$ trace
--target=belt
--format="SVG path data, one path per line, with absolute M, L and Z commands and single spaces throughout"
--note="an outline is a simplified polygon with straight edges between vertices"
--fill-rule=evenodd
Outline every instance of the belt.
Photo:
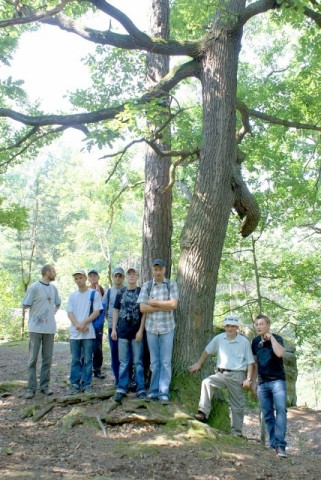
M 232 372 L 233 370 L 221 368 L 217 368 L 218 372 L 222 373 L 227 372 Z

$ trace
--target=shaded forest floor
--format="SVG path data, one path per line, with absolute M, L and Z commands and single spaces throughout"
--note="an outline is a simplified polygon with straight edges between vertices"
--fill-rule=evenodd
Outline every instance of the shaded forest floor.
M 238 439 L 209 428 L 192 419 L 189 412 L 185 412 L 174 402 L 167 406 L 139 401 L 133 395 L 125 399 L 122 406 L 116 408 L 111 396 L 113 392 L 110 372 L 106 367 L 106 380 L 94 380 L 94 395 L 88 398 L 83 395 L 72 398 L 67 396 L 70 356 L 68 343 L 56 343 L 55 349 L 51 383 L 55 393 L 51 398 L 37 393 L 33 400 L 25 400 L 27 354 L 27 342 L 0 345 L 0 476 L 2 480 L 21 479 L 65 479 L 127 480 L 138 479 L 163 480 L 263 480 L 272 479 L 285 480 L 298 479 L 321 480 L 321 412 L 298 407 L 290 409 L 288 415 L 288 459 L 281 459 L 270 449 L 259 444 L 260 431 L 257 411 L 247 410 L 244 433 L 248 440 Z

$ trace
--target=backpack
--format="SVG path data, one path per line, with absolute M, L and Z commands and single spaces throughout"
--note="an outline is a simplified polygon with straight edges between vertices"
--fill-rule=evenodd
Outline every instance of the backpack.
M 153 284 L 153 280 L 151 280 L 147 282 L 147 292 L 149 298 L 150 294 Z M 170 299 L 170 280 L 166 280 L 165 282 L 167 287 L 168 293 L 168 299 Z
M 106 306 L 105 304 L 101 304 L 103 305 L 103 309 L 100 310 L 100 314 L 99 315 L 92 323 L 95 329 L 99 329 L 104 323 L 105 316 Z M 90 309 L 89 314 L 90 316 L 93 312 L 93 304 L 95 296 L 96 291 L 94 290 L 92 290 L 90 296 Z

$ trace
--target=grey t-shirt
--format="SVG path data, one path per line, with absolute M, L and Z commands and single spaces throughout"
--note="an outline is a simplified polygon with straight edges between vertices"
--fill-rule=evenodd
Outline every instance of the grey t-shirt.
M 108 321 L 108 328 L 112 329 L 112 319 L 115 301 L 117 293 L 123 288 L 125 288 L 123 286 L 118 289 L 114 286 L 113 286 L 106 290 L 106 291 L 103 298 L 102 303 L 106 305 L 106 317 Z M 109 301 L 107 304 L 108 298 L 109 295 Z M 108 294 L 108 291 L 110 291 L 110 294 Z
M 55 334 L 57 330 L 55 318 L 55 313 L 56 307 L 59 307 L 61 302 L 57 289 L 54 285 L 45 283 L 38 281 L 31 285 L 24 298 L 22 303 L 24 307 L 30 307 L 28 327 L 29 332 Z

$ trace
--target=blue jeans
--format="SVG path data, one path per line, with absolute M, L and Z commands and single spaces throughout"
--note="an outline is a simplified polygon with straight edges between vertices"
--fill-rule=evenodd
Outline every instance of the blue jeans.
M 111 337 L 112 328 L 108 328 L 108 339 L 110 348 L 111 362 L 111 368 L 115 378 L 114 380 L 116 385 L 118 385 L 119 379 L 119 365 L 120 365 L 119 361 L 118 344 L 118 340 L 114 341 Z
M 151 369 L 151 379 L 149 393 L 150 396 L 160 398 L 169 396 L 169 388 L 171 380 L 172 368 L 172 356 L 174 335 L 174 331 L 169 332 L 169 333 L 158 335 L 147 332 L 147 340 L 150 353 Z
M 103 349 L 102 345 L 103 335 L 103 325 L 102 325 L 97 329 L 95 328 L 96 339 L 94 340 L 93 353 L 93 372 L 100 375 L 103 362 Z
M 41 346 L 42 362 L 40 376 L 40 389 L 43 390 L 47 389 L 49 385 L 54 343 L 54 334 L 46 334 L 31 332 L 29 334 L 29 350 L 28 373 L 28 389 L 36 391 L 37 387 L 36 366 Z
M 286 414 L 286 384 L 284 380 L 275 380 L 267 382 L 258 385 L 257 394 L 260 405 L 268 432 L 271 448 L 275 448 L 279 446 L 285 448 L 286 444 L 285 440 L 287 419 Z
M 92 381 L 93 349 L 94 339 L 80 339 L 78 340 L 70 339 L 70 347 L 72 359 L 71 362 L 70 379 L 70 383 L 80 390 L 81 388 L 85 389 L 90 386 Z
M 128 385 L 131 378 L 131 364 L 134 368 L 137 395 L 145 391 L 144 369 L 143 364 L 143 341 L 130 340 L 122 338 L 118 338 L 118 350 L 120 363 L 119 372 L 119 380 L 117 392 L 126 393 L 128 392 Z

